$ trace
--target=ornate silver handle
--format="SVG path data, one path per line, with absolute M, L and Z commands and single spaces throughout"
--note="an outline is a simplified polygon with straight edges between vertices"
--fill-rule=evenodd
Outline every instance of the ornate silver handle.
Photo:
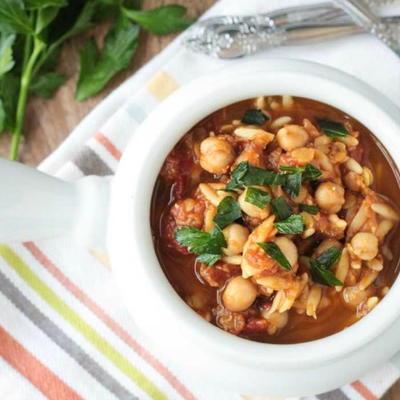
M 342 9 L 334 6 L 330 3 L 322 3 L 317 5 L 286 8 L 269 13 L 250 16 L 222 16 L 210 18 L 199 22 L 187 31 L 182 42 L 188 48 L 196 52 L 220 58 L 235 58 L 245 56 L 264 49 L 284 45 L 293 45 L 310 43 L 358 33 L 365 31 L 365 27 L 354 23 Z M 397 17 L 384 20 L 400 33 Z
M 357 23 L 365 28 L 369 32 L 374 35 L 389 47 L 397 54 L 400 55 L 400 37 L 398 29 L 396 30 L 394 25 L 388 24 L 382 21 L 383 20 L 373 13 L 368 6 L 356 0 L 334 0 L 339 6 L 351 16 L 352 16 Z

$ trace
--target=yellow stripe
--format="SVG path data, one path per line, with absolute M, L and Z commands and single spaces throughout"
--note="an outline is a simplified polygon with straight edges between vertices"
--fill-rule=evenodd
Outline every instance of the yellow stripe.
M 98 261 L 103 265 L 108 268 L 111 269 L 111 266 L 110 261 L 107 254 L 93 249 L 88 251 L 90 252 L 90 254 Z
M 122 355 L 114 348 L 70 307 L 32 271 L 22 259 L 9 247 L 5 245 L 0 245 L 0 254 L 5 260 L 28 285 L 39 294 L 44 301 L 56 311 L 91 343 L 121 371 L 125 374 L 137 385 L 151 397 L 157 400 L 162 400 L 167 399 L 166 395 L 155 385 L 140 371 L 136 368 Z
M 158 100 L 161 101 L 168 97 L 168 96 L 178 88 L 178 85 L 174 79 L 168 74 L 164 71 L 160 71 L 154 76 L 153 76 L 147 84 L 147 88 L 152 95 Z

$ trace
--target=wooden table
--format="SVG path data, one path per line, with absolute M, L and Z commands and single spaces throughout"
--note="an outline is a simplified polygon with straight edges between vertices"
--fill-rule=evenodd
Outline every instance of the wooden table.
M 28 105 L 25 131 L 26 139 L 21 147 L 21 155 L 20 160 L 27 164 L 36 166 L 48 155 L 57 148 L 80 121 L 91 110 L 110 92 L 117 87 L 128 77 L 163 49 L 176 35 L 171 35 L 159 37 L 143 32 L 140 38 L 140 46 L 128 69 L 117 75 L 100 94 L 81 103 L 74 102 L 74 89 L 77 76 L 77 49 L 81 46 L 84 36 L 76 38 L 65 45 L 60 59 L 60 71 L 70 77 L 52 99 L 48 100 L 33 98 Z M 150 8 L 169 3 L 178 3 L 186 6 L 189 10 L 189 15 L 195 17 L 200 15 L 217 0 L 146 0 L 143 8 Z M 400 400 L 400 381 L 389 390 L 383 400 Z M 1 135 L 0 140 L 0 156 L 7 156 L 10 139 L 7 135 Z M 102 26 L 96 28 L 96 34 L 101 35 L 104 29 Z
M 36 166 L 48 155 L 56 149 L 85 115 L 93 109 L 108 94 L 164 48 L 176 35 L 170 35 L 161 37 L 142 32 L 140 38 L 140 45 L 128 69 L 120 73 L 112 79 L 103 91 L 96 96 L 80 103 L 74 102 L 74 90 L 77 77 L 78 57 L 78 51 L 85 37 L 83 35 L 72 40 L 64 46 L 60 59 L 60 72 L 64 73 L 69 77 L 67 82 L 62 86 L 50 100 L 44 100 L 40 98 L 32 98 L 28 104 L 25 131 L 25 138 L 20 149 L 20 161 L 30 165 Z M 217 0 L 145 0 L 143 8 L 151 8 L 166 4 L 178 3 L 188 7 L 188 15 L 192 17 L 198 17 Z M 6 135 L 0 135 L 0 156 L 8 156 L 10 137 Z M 95 33 L 101 36 L 104 31 L 104 26 L 95 27 Z

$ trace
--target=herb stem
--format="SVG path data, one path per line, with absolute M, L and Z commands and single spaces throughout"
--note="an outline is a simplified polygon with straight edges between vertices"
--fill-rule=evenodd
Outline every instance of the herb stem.
M 38 57 L 42 50 L 44 46 L 43 42 L 36 37 L 35 36 L 33 43 L 33 49 L 32 53 L 24 66 L 21 76 L 19 93 L 16 114 L 16 122 L 13 131 L 12 141 L 11 146 L 9 157 L 12 160 L 16 160 L 23 130 L 25 112 L 27 101 L 32 75 L 33 68 Z

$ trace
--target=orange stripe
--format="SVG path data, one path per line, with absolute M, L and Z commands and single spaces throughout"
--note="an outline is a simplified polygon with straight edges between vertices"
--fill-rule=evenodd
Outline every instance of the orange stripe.
M 176 391 L 186 400 L 197 400 L 194 396 L 168 369 L 133 338 L 128 333 L 128 332 L 115 321 L 89 297 L 66 276 L 62 272 L 33 242 L 25 242 L 24 245 L 39 262 L 66 288 L 85 305 L 101 320 L 123 341 L 146 361 L 167 380 Z
M 0 326 L 0 356 L 2 357 L 22 375 L 26 378 L 40 391 L 50 400 L 84 400 L 76 392 L 46 367 L 20 344 L 7 332 Z
M 108 151 L 115 159 L 119 161 L 121 157 L 121 153 L 116 147 L 107 137 L 102 134 L 98 132 L 94 136 L 97 141 L 105 147 Z
M 378 397 L 373 394 L 363 383 L 359 381 L 356 381 L 351 384 L 351 385 L 360 395 L 364 397 L 365 400 L 378 400 Z

